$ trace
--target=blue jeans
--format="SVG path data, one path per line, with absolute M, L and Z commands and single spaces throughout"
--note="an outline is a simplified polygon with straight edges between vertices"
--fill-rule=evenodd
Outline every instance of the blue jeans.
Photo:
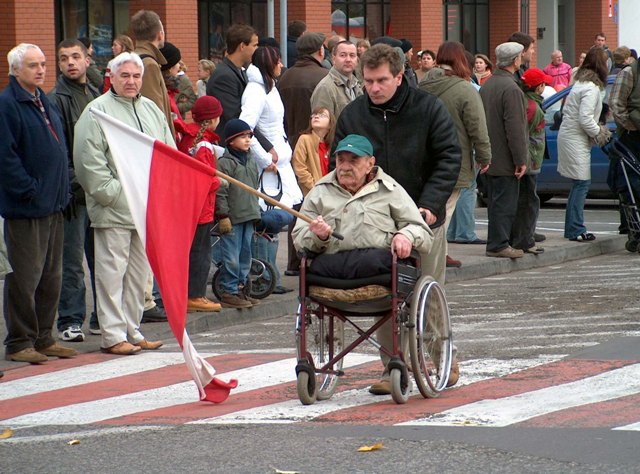
M 276 286 L 280 286 L 280 272 L 277 266 L 277 254 L 279 243 L 279 235 L 277 234 L 269 235 L 271 234 L 260 234 L 256 233 L 253 238 L 252 257 L 270 263 L 274 268 L 276 275 Z
M 64 221 L 64 239 L 62 269 L 62 284 L 58 310 L 57 328 L 60 332 L 72 325 L 83 325 L 86 314 L 86 288 L 84 280 L 84 270 L 83 263 L 86 252 L 92 281 L 93 283 L 93 247 L 91 239 L 87 239 L 87 233 L 91 232 L 86 205 L 76 205 L 76 217 Z
M 220 283 L 224 293 L 235 294 L 239 293 L 238 285 L 246 283 L 250 271 L 252 255 L 252 239 L 254 231 L 254 225 L 252 221 L 242 223 L 233 225 L 230 233 L 221 236 L 220 246 L 222 251 L 222 262 Z
M 447 233 L 447 240 L 453 242 L 470 242 L 479 239 L 475 231 L 475 218 L 476 196 L 477 184 L 475 178 L 469 187 L 462 189 L 453 214 L 450 223 Z
M 565 223 L 564 237 L 569 239 L 577 237 L 587 231 L 584 222 L 584 209 L 586 198 L 591 182 L 590 180 L 572 180 L 573 184 L 569 194 L 566 206 Z

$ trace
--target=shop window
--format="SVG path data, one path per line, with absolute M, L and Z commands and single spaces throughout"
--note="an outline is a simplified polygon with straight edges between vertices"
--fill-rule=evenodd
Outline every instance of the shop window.
M 360 39 L 366 38 L 371 40 L 384 35 L 391 34 L 390 30 L 391 26 L 390 19 L 390 0 L 338 0 L 332 2 L 332 13 L 331 17 L 332 27 L 332 31 L 354 42 Z
M 452 41 L 458 41 L 464 44 L 465 48 L 472 53 L 489 53 L 489 11 L 488 0 L 443 0 L 444 8 L 444 22 L 445 40 Z
M 56 5 L 56 13 L 57 17 L 56 26 L 58 42 L 64 39 L 87 37 L 91 39 L 94 49 L 93 57 L 99 68 L 105 68 L 112 55 L 111 46 L 113 38 L 120 34 L 126 34 L 129 24 L 129 0 L 57 0 Z
M 251 1 L 245 0 L 199 0 L 198 7 L 199 53 L 201 58 L 208 58 L 218 63 L 223 59 L 226 46 L 225 41 L 226 31 L 231 24 L 240 23 L 251 25 L 256 30 L 259 37 L 267 36 L 267 5 L 266 0 L 255 0 Z

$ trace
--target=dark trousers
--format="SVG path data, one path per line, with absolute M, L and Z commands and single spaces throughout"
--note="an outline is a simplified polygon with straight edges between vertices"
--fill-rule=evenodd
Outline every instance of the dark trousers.
M 198 224 L 195 233 L 190 251 L 189 260 L 188 298 L 198 298 L 206 296 L 207 281 L 209 273 L 211 261 L 211 241 L 210 230 L 213 223 Z
M 513 225 L 511 237 L 512 247 L 519 249 L 525 250 L 535 246 L 534 233 L 539 213 L 540 205 L 540 201 L 536 191 L 537 175 L 524 175 L 520 180 L 517 210 L 516 217 Z
M 519 194 L 519 180 L 514 176 L 493 176 L 487 175 L 486 184 L 488 196 L 488 237 L 486 250 L 492 252 L 497 252 L 502 250 L 509 246 L 513 225 L 515 221 L 517 211 Z
M 288 256 L 287 271 L 295 271 L 299 270 L 300 264 L 300 259 L 293 243 L 292 232 L 295 226 L 297 220 L 295 217 L 288 227 L 287 237 L 288 245 Z M 294 210 L 299 211 L 301 207 L 301 203 L 293 207 Z
M 32 347 L 37 350 L 51 346 L 55 342 L 51 335 L 61 291 L 64 218 L 61 212 L 43 218 L 23 219 L 5 219 L 5 237 L 8 255 L 13 272 L 6 276 L 4 290 L 4 315 L 8 333 L 5 340 L 6 352 L 10 354 Z

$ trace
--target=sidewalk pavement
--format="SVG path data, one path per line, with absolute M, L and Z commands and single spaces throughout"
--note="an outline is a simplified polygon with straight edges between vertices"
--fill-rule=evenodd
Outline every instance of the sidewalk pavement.
M 572 242 L 563 238 L 561 232 L 546 232 L 547 239 L 538 245 L 545 249 L 545 253 L 538 255 L 526 254 L 520 259 L 491 258 L 485 256 L 485 245 L 449 244 L 449 255 L 462 262 L 462 267 L 447 269 L 446 283 L 450 283 L 559 264 L 565 262 L 624 250 L 624 245 L 627 239 L 626 235 L 598 234 L 595 242 Z M 281 295 L 272 295 L 261 301 L 259 305 L 248 310 L 224 309 L 219 313 L 188 313 L 187 330 L 191 335 L 218 330 L 233 325 L 250 323 L 254 321 L 273 319 L 291 314 L 291 330 L 293 335 L 296 311 L 298 306 L 297 293 L 298 282 L 297 277 L 282 276 L 282 286 L 297 290 Z M 161 339 L 168 343 L 175 342 L 173 336 L 167 323 L 142 324 L 141 331 L 150 340 Z M 100 336 L 89 335 L 87 318 L 85 325 L 86 340 L 81 343 L 63 343 L 83 353 L 100 351 Z M 280 269 L 286 269 L 287 250 L 286 235 L 282 234 L 281 242 L 278 254 L 278 265 Z M 5 361 L 3 350 L 0 370 L 5 370 L 26 364 Z M 4 318 L 0 318 L 0 338 L 4 339 L 6 332 Z M 210 288 L 208 297 L 213 298 Z M 484 234 L 480 233 L 481 238 L 486 238 Z

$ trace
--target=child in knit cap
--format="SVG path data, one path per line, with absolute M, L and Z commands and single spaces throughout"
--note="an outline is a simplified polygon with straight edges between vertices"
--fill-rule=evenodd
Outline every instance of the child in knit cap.
M 214 218 L 216 192 L 220 187 L 220 181 L 218 177 L 214 177 L 207 198 L 202 209 L 190 251 L 188 294 L 188 312 L 200 311 L 204 312 L 221 311 L 221 305 L 211 301 L 206 298 L 207 281 L 211 262 L 211 243 L 210 232 Z M 219 123 L 223 110 L 221 104 L 215 97 L 205 96 L 198 99 L 191 110 L 195 124 L 186 124 L 178 148 L 182 151 L 189 154 L 204 164 L 216 169 L 216 157 L 215 150 L 213 145 L 218 143 L 219 137 L 215 134 L 215 130 Z
M 257 196 L 251 194 L 237 186 L 231 185 L 218 190 L 216 205 L 216 215 L 219 220 L 219 229 L 221 236 L 221 245 L 223 261 L 220 280 L 223 292 L 221 302 L 223 307 L 238 308 L 250 308 L 260 302 L 249 296 L 248 278 L 252 259 L 252 241 L 255 222 L 260 220 L 260 210 Z M 225 152 L 218 162 L 218 169 L 227 175 L 257 190 L 259 177 L 257 166 L 249 151 L 253 132 L 247 123 L 238 119 L 228 121 L 224 129 L 226 148 Z

